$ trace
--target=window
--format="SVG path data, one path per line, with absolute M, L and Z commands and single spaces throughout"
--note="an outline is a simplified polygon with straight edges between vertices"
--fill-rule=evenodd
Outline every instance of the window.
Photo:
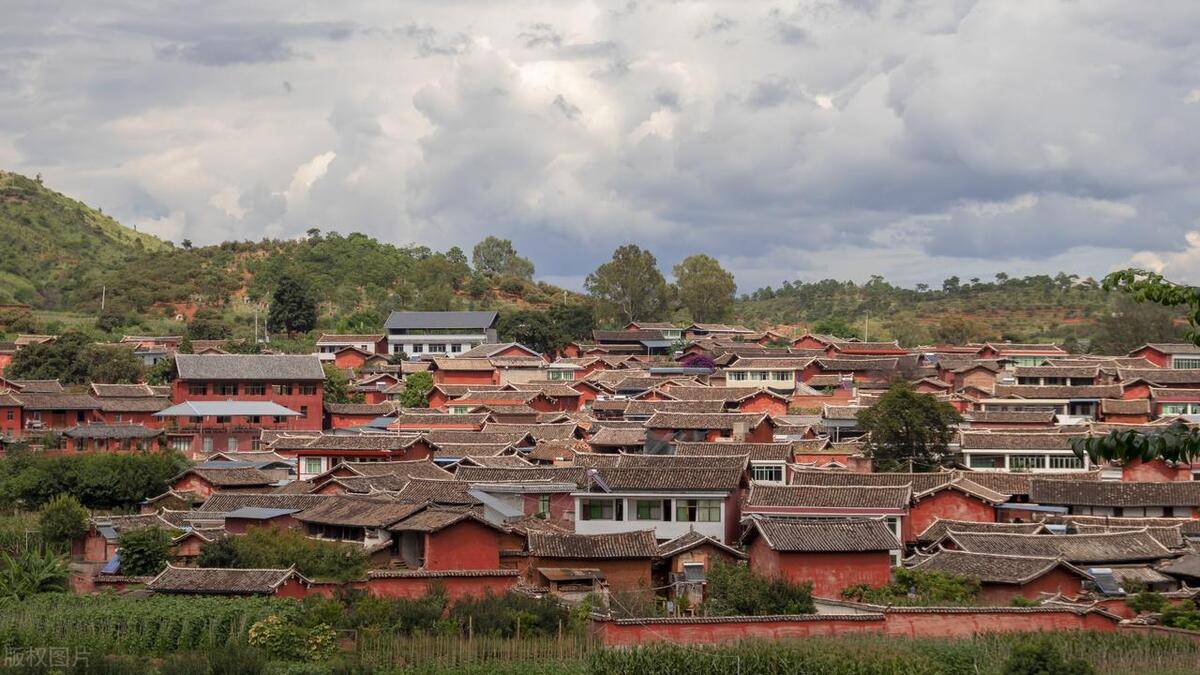
M 304 395 L 308 396 L 315 395 L 316 391 L 316 384 L 302 384 L 298 386 L 300 395 Z
M 551 496 L 548 494 L 543 494 L 538 496 L 538 508 L 537 513 L 538 515 L 547 516 L 550 514 L 551 502 Z
M 676 520 L 680 522 L 719 522 L 721 517 L 721 500 L 695 499 L 687 500 L 676 500 Z
M 704 582 L 706 578 L 704 563 L 696 563 L 683 563 L 682 570 L 685 581 L 696 583 Z
M 284 423 L 285 419 L 284 417 L 280 416 L 273 416 L 273 422 L 276 424 L 280 424 Z
M 731 381 L 744 381 L 748 379 L 748 373 L 743 371 L 728 371 L 727 374 L 727 379 Z
M 261 416 L 255 415 L 245 417 L 247 423 L 252 424 L 259 424 L 261 421 Z
M 1009 459 L 1009 468 L 1013 470 L 1025 470 L 1042 469 L 1046 468 L 1045 455 L 1012 455 Z
M 776 381 L 786 382 L 793 380 L 793 374 L 789 371 L 772 371 L 772 379 Z
M 636 500 L 636 520 L 647 520 L 660 521 L 664 520 L 664 513 L 669 517 L 670 511 L 670 505 L 669 500 Z
M 418 354 L 424 352 L 424 344 L 416 343 L 411 346 L 410 354 Z
M 1003 455 L 984 455 L 972 454 L 968 456 L 968 464 L 971 469 L 1001 469 L 1005 468 L 1005 463 Z
M 204 437 L 202 444 L 203 452 L 208 453 L 212 453 L 214 446 L 213 439 L 210 437 Z
M 265 383 L 259 382 L 252 382 L 246 384 L 244 387 L 244 393 L 248 396 L 263 396 L 266 392 L 266 387 Z
M 236 396 L 238 393 L 238 385 L 235 383 L 220 383 L 216 385 L 216 392 L 218 395 L 229 396 Z
M 1177 415 L 1200 414 L 1200 403 L 1164 403 L 1162 406 L 1162 415 Z
M 229 424 L 231 421 L 231 416 L 217 416 L 215 419 L 216 423 L 221 424 Z
M 236 452 L 238 449 L 238 439 L 232 437 L 227 439 L 227 445 L 226 450 L 230 452 Z
M 768 483 L 783 483 L 783 467 L 779 465 L 752 465 L 751 470 L 751 477 L 753 481 Z
M 308 415 L 308 406 L 304 405 L 300 406 L 299 411 L 301 416 L 306 418 Z
M 15 411 L 11 409 L 7 409 L 9 410 L 6 410 L 6 417 L 7 421 L 13 421 L 15 418 Z
M 188 394 L 194 396 L 202 396 L 207 394 L 207 387 L 206 383 L 188 383 Z
M 548 379 L 552 381 L 570 381 L 574 379 L 574 372 L 570 370 L 554 369 L 548 370 Z
M 260 451 L 262 443 L 261 439 L 251 439 L 251 451 L 256 452 Z
M 302 473 L 309 474 L 320 474 L 323 470 L 323 460 L 319 457 L 305 457 L 303 460 Z
M 431 343 L 429 346 L 429 352 L 438 353 L 445 353 L 447 348 L 446 344 L 440 343 Z
M 450 353 L 458 353 L 462 352 L 462 344 L 455 343 L 450 345 Z
M 1183 357 L 1175 356 L 1172 361 L 1172 367 L 1176 369 L 1195 369 L 1200 368 L 1200 357 Z
M 622 500 L 607 499 L 584 499 L 581 504 L 581 520 L 623 520 L 623 504 Z
M 204 416 L 195 416 L 189 418 L 191 422 L 196 425 L 201 425 L 204 421 Z
M 288 396 L 292 395 L 292 384 L 275 384 L 271 386 L 273 391 L 276 395 L 281 395 Z
M 1083 469 L 1083 459 L 1073 455 L 1067 456 L 1053 455 L 1049 457 L 1049 468 L 1054 469 Z

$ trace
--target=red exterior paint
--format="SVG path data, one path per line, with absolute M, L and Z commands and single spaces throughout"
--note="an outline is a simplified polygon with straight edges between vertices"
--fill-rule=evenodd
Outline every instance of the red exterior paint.
M 541 568 L 585 568 L 602 570 L 610 590 L 621 591 L 651 588 L 651 562 L 650 558 L 630 559 L 595 559 L 530 558 L 529 569 L 534 583 L 543 586 L 549 585 L 547 580 L 535 571 Z
M 749 548 L 750 566 L 755 573 L 771 578 L 783 578 L 792 583 L 813 582 L 813 596 L 839 599 L 842 589 L 857 584 L 865 584 L 876 587 L 889 583 L 891 578 L 891 561 L 888 551 L 840 553 L 793 553 L 773 551 L 762 537 L 755 537 Z
M 285 423 L 291 426 L 285 428 L 303 430 L 321 430 L 323 420 L 323 383 L 319 381 L 264 381 L 264 395 L 251 395 L 245 393 L 248 384 L 259 384 L 259 382 L 239 381 L 193 381 L 178 379 L 172 383 L 172 404 L 178 404 L 187 401 L 222 401 L 231 399 L 238 401 L 270 401 L 297 412 L 301 412 L 301 408 L 306 408 L 307 415 Z M 218 384 L 237 384 L 237 394 L 231 395 L 219 393 Z M 205 394 L 191 394 L 189 387 L 194 384 L 205 384 Z M 291 394 L 283 393 L 275 393 L 274 385 L 290 387 Z M 314 393 L 310 394 L 299 393 L 307 386 L 313 388 Z M 262 427 L 269 428 L 269 420 L 264 418 Z M 239 418 L 234 417 L 233 424 L 238 424 Z
M 918 501 L 910 507 L 909 516 L 902 522 L 902 532 L 906 544 L 916 541 L 916 536 L 922 532 L 937 519 L 979 522 L 996 522 L 996 509 L 991 504 L 965 494 L 957 490 L 947 488 Z
M 373 355 L 351 347 L 347 347 L 342 349 L 335 353 L 334 360 L 334 364 L 339 368 L 345 370 L 356 370 L 362 368 L 366 361 L 373 356 Z
M 367 414 L 363 415 L 355 414 L 331 414 L 327 415 L 328 421 L 326 427 L 329 429 L 336 429 L 358 427 L 366 424 L 379 416 L 372 414 Z
M 5 436 L 15 438 L 22 437 L 24 421 L 21 406 L 6 406 L 0 405 L 0 436 Z
M 1170 367 L 1171 356 L 1149 346 L 1145 346 L 1135 351 L 1130 353 L 1128 357 L 1137 358 L 1143 358 L 1159 367 Z
M 1122 398 L 1126 400 L 1137 400 L 1149 398 L 1150 394 L 1150 384 L 1140 380 L 1127 384 L 1122 384 Z
M 565 493 L 551 493 L 548 520 L 552 522 L 572 523 L 573 528 L 574 516 L 574 499 L 569 491 Z M 542 495 L 536 494 L 522 494 L 523 510 L 524 515 L 533 515 L 538 514 L 540 510 L 539 499 Z
M 462 371 L 439 370 L 432 370 L 433 379 L 435 384 L 499 384 L 499 373 L 495 369 Z
M 435 532 L 427 533 L 425 539 L 425 562 L 423 568 L 427 570 L 496 569 L 500 568 L 499 555 L 501 532 L 476 521 L 468 519 L 461 521 Z
M 789 402 L 784 399 L 765 393 L 756 394 L 739 402 L 737 409 L 740 412 L 765 412 L 773 416 L 778 416 L 787 414 Z
M 1060 567 L 1022 586 L 1007 584 L 984 584 L 981 589 L 980 601 L 985 604 L 1000 606 L 1010 605 L 1013 598 L 1020 597 L 1031 599 L 1040 599 L 1045 594 L 1052 595 L 1058 593 L 1068 597 L 1073 597 L 1083 593 L 1082 578 Z
M 1136 460 L 1122 467 L 1122 481 L 1137 482 L 1159 482 L 1188 481 L 1192 480 L 1191 467 L 1186 464 L 1170 465 L 1160 459 L 1156 459 L 1150 462 L 1144 462 Z
M 349 584 L 353 587 L 364 589 L 374 596 L 384 598 L 420 598 L 426 596 L 429 592 L 431 584 L 440 585 L 446 592 L 451 603 L 465 597 L 479 597 L 487 594 L 500 595 L 506 592 L 515 585 L 520 577 L 498 571 L 495 576 L 455 576 L 451 574 L 435 577 L 408 577 L 374 578 Z
M 147 450 L 156 450 L 161 449 L 162 437 L 141 440 L 103 439 L 80 439 L 69 437 L 64 438 L 66 452 L 103 452 L 114 453 L 135 451 L 143 447 Z
M 828 347 L 828 343 L 817 338 L 809 334 L 804 334 L 793 341 L 791 346 L 796 349 L 817 350 L 823 350 Z

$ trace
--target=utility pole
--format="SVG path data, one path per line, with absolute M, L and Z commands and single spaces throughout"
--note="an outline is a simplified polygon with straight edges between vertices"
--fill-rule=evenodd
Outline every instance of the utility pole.
M 106 300 L 106 285 L 102 285 L 102 293 L 101 314 L 105 310 Z
M 863 342 L 869 342 L 869 311 L 865 314 L 864 329 L 864 333 Z

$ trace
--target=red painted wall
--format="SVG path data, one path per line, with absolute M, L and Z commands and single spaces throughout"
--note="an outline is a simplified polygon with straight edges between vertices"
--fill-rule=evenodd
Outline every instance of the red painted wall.
M 435 532 L 426 533 L 424 570 L 496 569 L 500 567 L 499 558 L 500 540 L 501 534 L 495 530 L 473 520 L 464 520 Z
M 1160 367 L 1169 367 L 1170 363 L 1170 356 L 1153 348 L 1147 347 L 1143 348 L 1129 354 L 1130 357 L 1135 358 L 1141 357 Z
M 996 510 L 992 505 L 952 489 L 945 489 L 933 495 L 925 498 L 910 507 L 909 515 L 901 527 L 905 543 L 913 543 L 917 535 L 922 532 L 938 518 L 945 520 L 957 520 L 977 522 L 996 522 Z
M 17 438 L 22 436 L 23 432 L 23 419 L 22 408 L 19 406 L 0 406 L 0 435 Z
M 651 587 L 651 559 L 570 559 L 548 558 L 531 558 L 529 568 L 533 573 L 533 580 L 538 585 L 546 585 L 545 579 L 535 572 L 541 567 L 557 568 L 584 568 L 599 569 L 605 574 L 610 590 L 637 590 Z
M 261 395 L 249 395 L 245 393 L 247 382 L 237 382 L 239 392 L 234 397 L 217 393 L 217 381 L 206 382 L 206 393 L 202 395 L 189 393 L 189 385 L 197 382 L 176 379 L 172 384 L 172 403 L 177 404 L 186 401 L 223 401 L 229 399 L 241 401 L 271 401 L 297 412 L 301 412 L 301 407 L 307 407 L 307 415 L 302 418 L 292 418 L 287 428 L 311 430 L 318 430 L 322 428 L 323 418 L 323 382 L 306 382 L 302 384 L 315 386 L 315 394 L 303 395 L 299 393 L 302 383 L 282 381 L 264 381 L 265 393 Z M 276 394 L 272 387 L 276 384 L 291 384 L 292 395 Z M 268 421 L 265 417 L 263 427 L 266 427 Z M 234 424 L 240 419 L 235 417 Z
M 1122 467 L 1122 481 L 1139 482 L 1159 482 L 1188 481 L 1192 480 L 1190 465 L 1182 464 L 1172 466 L 1159 459 L 1149 462 L 1135 461 Z
M 891 578 L 891 562 L 888 552 L 836 553 L 796 553 L 778 552 L 771 549 L 761 537 L 755 537 L 749 549 L 750 568 L 760 575 L 773 578 L 782 578 L 794 583 L 813 581 L 813 594 L 818 597 L 839 598 L 843 588 L 858 584 L 881 586 L 887 584 Z
M 1076 596 L 1082 592 L 1082 580 L 1077 576 L 1058 568 L 1022 586 L 1007 584 L 985 584 L 981 590 L 980 598 L 983 603 L 1004 606 L 1009 605 L 1014 597 L 1022 597 L 1030 599 L 1036 599 L 1043 597 L 1042 593 L 1052 594 L 1059 593 L 1065 596 Z
M 496 370 L 478 371 L 455 371 L 437 370 L 432 372 L 435 384 L 499 384 L 499 374 Z
M 375 578 L 349 584 L 353 587 L 364 589 L 376 597 L 389 598 L 419 598 L 427 595 L 431 584 L 438 583 L 444 588 L 451 602 L 467 597 L 478 597 L 487 594 L 500 595 L 512 588 L 520 578 L 516 575 L 498 574 L 493 576 L 400 577 L 388 578 Z
M 764 394 L 758 394 L 741 402 L 738 407 L 738 412 L 766 412 L 774 417 L 787 414 L 788 402 L 772 396 Z

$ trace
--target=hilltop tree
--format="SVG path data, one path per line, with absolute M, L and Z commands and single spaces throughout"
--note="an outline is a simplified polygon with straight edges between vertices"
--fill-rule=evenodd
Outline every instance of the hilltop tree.
M 976 322 L 962 317 L 950 316 L 942 319 L 936 324 L 933 330 L 934 338 L 938 343 L 960 345 L 980 338 L 983 333 L 982 327 Z
M 720 322 L 728 319 L 732 313 L 736 289 L 736 285 L 732 274 L 723 269 L 717 260 L 704 254 L 697 254 L 686 258 L 674 267 L 679 299 L 682 305 L 689 310 L 694 321 L 707 323 Z
M 516 342 L 542 353 L 552 353 L 567 341 L 547 312 L 533 309 L 523 309 L 501 314 L 497 328 L 502 340 Z
M 663 318 L 667 310 L 668 288 L 665 279 L 657 266 L 657 260 L 653 254 L 633 244 L 627 244 L 615 250 L 612 260 L 600 266 L 585 279 L 585 287 L 592 296 L 596 298 L 611 316 L 626 322 L 637 320 L 655 320 Z
M 859 426 L 869 434 L 866 448 L 878 471 L 931 471 L 942 465 L 948 453 L 948 445 L 954 434 L 954 426 L 962 422 L 962 417 L 952 405 L 937 400 L 933 395 L 917 393 L 907 381 L 897 379 L 873 406 L 861 411 L 857 415 Z
M 310 285 L 303 278 L 287 275 L 281 278 L 273 294 L 267 324 L 271 330 L 285 330 L 290 337 L 298 333 L 306 333 L 316 327 L 317 307 Z
M 512 276 L 526 280 L 531 280 L 535 269 L 533 263 L 527 259 L 519 256 L 511 241 L 507 239 L 501 239 L 494 236 L 490 236 L 476 244 L 473 250 L 472 261 L 476 270 L 483 273 L 498 276 Z
M 811 332 L 815 334 L 826 335 L 830 335 L 843 338 L 849 338 L 858 336 L 855 329 L 841 317 L 828 317 L 816 322 L 812 327 Z
M 1098 354 L 1121 355 L 1149 342 L 1177 342 L 1185 337 L 1185 329 L 1175 322 L 1180 312 L 1171 308 L 1155 303 L 1140 303 L 1130 296 L 1122 294 L 1115 297 L 1110 310 L 1102 313 L 1095 321 L 1089 351 Z
M 233 329 L 222 317 L 218 311 L 208 308 L 198 310 L 187 325 L 186 337 L 192 340 L 216 340 L 233 338 Z

